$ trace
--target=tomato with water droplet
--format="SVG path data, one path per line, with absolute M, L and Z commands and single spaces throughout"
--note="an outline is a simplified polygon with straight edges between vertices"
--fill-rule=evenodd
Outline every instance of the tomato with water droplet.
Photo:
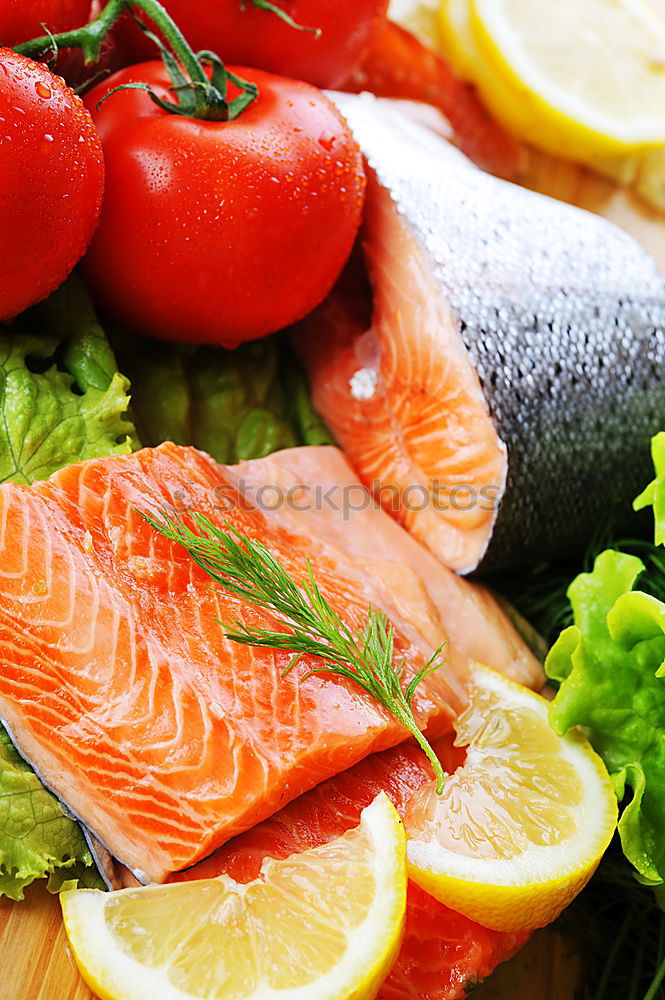
M 0 320 L 5 321 L 47 296 L 66 278 L 86 249 L 97 222 L 103 194 L 104 176 L 103 155 L 99 138 L 89 113 L 75 94 L 45 66 L 27 59 L 8 49 L 0 49 L 0 248 Z
M 100 105 L 99 101 L 117 86 L 144 81 L 162 99 L 172 99 L 171 83 L 162 63 L 149 62 L 121 71 L 94 88 L 86 98 L 104 146 L 107 182 L 100 223 L 83 266 L 90 286 L 102 309 L 137 332 L 160 339 L 234 346 L 280 329 L 309 313 L 328 293 L 348 257 L 360 224 L 365 183 L 361 154 L 346 123 L 330 99 L 308 84 L 241 67 L 232 71 L 258 84 L 259 96 L 240 116 L 230 122 L 214 122 L 173 115 L 156 106 L 145 92 L 134 89 L 119 90 Z

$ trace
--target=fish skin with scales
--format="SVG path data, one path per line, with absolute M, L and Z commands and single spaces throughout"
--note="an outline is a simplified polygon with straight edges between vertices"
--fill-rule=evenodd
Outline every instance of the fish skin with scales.
M 506 444 L 508 460 L 505 488 L 486 549 L 469 566 L 455 566 L 462 571 L 505 567 L 569 552 L 586 543 L 612 500 L 628 506 L 641 482 L 649 475 L 649 437 L 665 426 L 665 280 L 652 259 L 629 235 L 602 218 L 487 175 L 446 142 L 408 116 L 400 106 L 372 95 L 331 94 L 347 119 L 364 154 L 371 180 L 390 195 L 394 206 L 428 256 L 437 282 L 450 307 L 500 440 Z

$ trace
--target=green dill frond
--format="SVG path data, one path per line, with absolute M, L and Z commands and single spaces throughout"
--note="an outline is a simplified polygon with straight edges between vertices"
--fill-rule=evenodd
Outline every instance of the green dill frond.
M 317 655 L 323 662 L 307 674 L 329 673 L 343 677 L 359 686 L 386 709 L 414 737 L 429 759 L 435 772 L 439 795 L 443 790 L 444 774 L 441 764 L 414 717 L 412 704 L 418 684 L 445 663 L 440 646 L 404 689 L 402 683 L 406 666 L 404 659 L 395 659 L 393 626 L 381 610 L 368 607 L 366 619 L 359 633 L 352 631 L 320 591 L 309 562 L 306 579 L 296 582 L 265 545 L 244 535 L 226 523 L 223 531 L 202 515 L 194 513 L 189 516 L 196 531 L 182 520 L 164 515 L 162 519 L 141 515 L 162 535 L 185 548 L 192 559 L 224 590 L 253 606 L 270 611 L 278 620 L 279 628 L 274 630 L 248 626 L 240 621 L 220 622 L 228 639 L 248 646 L 283 650 L 294 654 L 284 674 L 288 674 L 303 655 Z

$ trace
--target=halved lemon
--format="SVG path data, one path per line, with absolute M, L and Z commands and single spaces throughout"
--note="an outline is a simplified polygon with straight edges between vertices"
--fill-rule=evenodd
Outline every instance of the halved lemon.
M 265 862 L 259 879 L 241 886 L 228 877 L 105 893 L 97 890 L 69 891 L 61 895 L 65 926 L 78 966 L 88 985 L 104 1000 L 205 1000 L 209 998 L 267 1000 L 278 995 L 285 1000 L 362 1000 L 374 997 L 393 963 L 401 942 L 406 908 L 405 836 L 399 815 L 383 793 L 363 812 L 359 827 L 331 843 L 285 860 Z
M 441 0 L 441 36 L 443 49 L 459 72 L 476 83 L 489 108 L 509 128 L 526 141 L 553 153 L 593 164 L 597 158 L 627 154 L 665 145 L 665 20 L 649 0 L 527 0 Z
M 605 155 L 628 153 L 665 145 L 665 21 L 646 0 L 529 0 L 469 0 L 471 29 L 480 59 L 500 85 L 496 91 L 479 80 L 485 99 L 506 124 L 535 145 L 558 154 L 587 161 Z
M 487 668 L 478 667 L 472 675 L 469 706 L 456 722 L 456 745 L 468 747 L 465 763 L 447 777 L 443 795 L 437 796 L 433 786 L 426 785 L 411 798 L 405 820 L 410 878 L 451 908 L 488 927 L 512 931 L 542 926 L 552 921 L 587 883 L 611 839 L 617 822 L 617 802 L 607 770 L 586 739 L 576 730 L 561 738 L 548 725 L 548 701 Z

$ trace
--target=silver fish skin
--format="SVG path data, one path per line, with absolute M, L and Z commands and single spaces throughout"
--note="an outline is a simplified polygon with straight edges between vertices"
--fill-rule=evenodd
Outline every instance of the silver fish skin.
M 508 452 L 507 480 L 489 544 L 480 563 L 482 568 L 505 568 L 575 551 L 587 543 L 613 501 L 626 508 L 650 476 L 649 437 L 665 427 L 665 280 L 650 256 L 624 231 L 597 216 L 484 174 L 457 150 L 385 99 L 336 93 L 330 95 L 348 121 L 363 152 L 369 172 L 387 192 L 427 253 L 457 322 L 459 332 L 479 379 L 495 427 Z

